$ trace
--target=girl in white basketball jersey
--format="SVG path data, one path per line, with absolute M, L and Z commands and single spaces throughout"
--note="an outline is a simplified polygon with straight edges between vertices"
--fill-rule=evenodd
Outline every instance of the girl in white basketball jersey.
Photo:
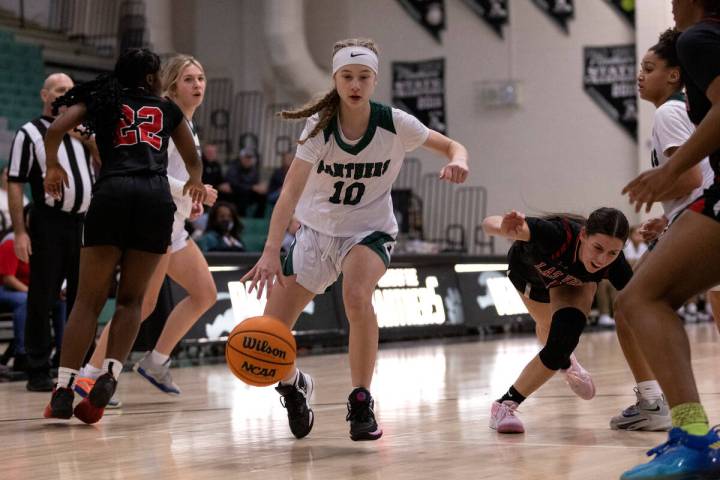
M 657 43 L 649 49 L 642 59 L 638 76 L 638 90 L 641 98 L 653 104 L 657 109 L 654 115 L 651 139 L 652 148 L 651 163 L 654 168 L 664 165 L 676 150 L 686 142 L 695 129 L 688 116 L 683 89 L 684 84 L 676 47 L 679 32 L 669 29 L 661 34 Z M 670 429 L 671 423 L 669 408 L 654 374 L 642 354 L 627 321 L 623 318 L 616 322 L 618 338 L 629 366 L 636 381 L 636 402 L 611 419 L 610 423 L 611 429 L 646 430 L 653 431 Z M 712 185 L 714 174 L 706 158 L 676 179 L 671 188 L 657 199 L 661 201 L 664 212 L 662 216 L 648 220 L 640 227 L 640 232 L 652 248 L 666 229 L 685 209 L 689 204 L 702 195 L 704 189 Z M 646 253 L 634 266 L 635 272 L 641 267 L 650 252 Z
M 167 254 L 163 256 L 149 283 L 143 302 L 141 318 L 146 319 L 154 310 L 166 273 L 187 292 L 188 296 L 178 303 L 170 314 L 153 351 L 149 352 L 134 366 L 135 370 L 161 391 L 168 394 L 179 395 L 181 391 L 173 381 L 169 371 L 169 356 L 173 349 L 202 314 L 216 302 L 217 291 L 206 260 L 197 246 L 185 230 L 185 221 L 192 216 L 202 214 L 202 205 L 194 204 L 189 196 L 183 194 L 182 187 L 187 180 L 188 173 L 172 140 L 168 148 L 168 178 L 176 209 L 170 248 Z M 200 143 L 192 121 L 193 114 L 203 101 L 206 80 L 202 65 L 190 55 L 178 55 L 166 61 L 161 74 L 163 91 L 180 107 L 191 130 L 200 157 Z M 98 367 L 102 365 L 105 355 L 109 325 L 104 329 L 90 362 L 84 367 L 75 386 L 75 392 L 84 397 L 91 389 L 97 376 L 102 373 Z M 205 203 L 211 206 L 217 198 L 217 192 L 209 185 L 205 185 L 207 194 Z M 119 407 L 119 401 L 115 398 L 108 407 Z
M 374 403 L 369 391 L 378 347 L 378 325 L 371 301 L 374 288 L 389 264 L 391 250 L 398 228 L 393 212 L 390 190 L 407 152 L 423 146 L 447 158 L 449 163 L 441 169 L 439 178 L 453 183 L 464 183 L 468 173 L 466 149 L 460 144 L 424 126 L 414 117 L 400 110 L 370 101 L 376 85 L 379 64 L 377 48 L 372 40 L 352 39 L 335 43 L 333 51 L 333 89 L 321 99 L 298 110 L 281 112 L 284 118 L 308 118 L 272 217 L 267 241 L 261 259 L 241 280 L 252 279 L 250 290 L 257 287 L 259 297 L 266 288 L 269 299 L 264 314 L 279 318 L 291 328 L 310 299 L 322 293 L 343 273 L 343 300 L 350 326 L 349 339 L 349 356 L 353 391 L 349 394 L 347 419 L 350 423 L 350 437 L 354 440 L 376 440 L 383 434 L 373 413 Z M 287 411 L 291 431 L 298 439 L 306 436 L 312 428 L 314 417 L 308 401 L 313 389 L 312 377 L 294 369 L 277 387 Z M 284 233 L 294 213 L 301 225 L 283 267 L 280 262 L 280 249 Z

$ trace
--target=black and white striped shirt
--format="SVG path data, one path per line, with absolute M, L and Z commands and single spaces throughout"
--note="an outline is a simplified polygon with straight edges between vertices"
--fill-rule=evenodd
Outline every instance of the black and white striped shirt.
M 60 200 L 55 200 L 44 192 L 43 182 L 46 171 L 46 157 L 44 143 L 44 137 L 53 118 L 42 116 L 24 124 L 17 132 L 11 147 L 8 171 L 8 180 L 12 182 L 30 183 L 33 199 L 38 204 L 43 198 L 46 205 L 65 212 L 76 214 L 86 212 L 90 203 L 94 174 L 92 169 L 90 152 L 78 139 L 66 134 L 63 139 L 58 152 L 58 161 L 68 175 L 69 187 L 63 186 L 63 193 Z

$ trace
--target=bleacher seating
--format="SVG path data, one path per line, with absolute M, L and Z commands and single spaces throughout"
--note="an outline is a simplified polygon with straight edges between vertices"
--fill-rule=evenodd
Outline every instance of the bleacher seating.
M 17 42 L 12 34 L 0 29 L 0 65 L 3 65 L 3 74 L 0 78 L 0 163 L 7 162 L 11 143 L 14 133 L 20 126 L 40 113 L 42 104 L 38 93 L 44 80 L 44 66 L 41 47 Z

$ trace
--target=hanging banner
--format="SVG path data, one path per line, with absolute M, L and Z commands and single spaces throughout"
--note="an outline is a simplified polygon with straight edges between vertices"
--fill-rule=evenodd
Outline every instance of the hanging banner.
M 584 47 L 584 89 L 597 104 L 637 141 L 637 106 L 635 45 L 621 45 L 620 46 Z
M 484 20 L 496 33 L 501 38 L 503 38 L 503 26 L 509 22 L 509 13 L 508 0 L 464 0 L 464 2 Z
M 393 105 L 416 117 L 426 126 L 443 134 L 447 133 L 447 126 L 445 110 L 445 96 L 444 73 L 445 65 L 444 58 L 415 62 L 392 62 L 393 77 L 392 98 Z
M 619 13 L 634 27 L 635 23 L 635 0 L 606 0 L 606 2 L 612 6 L 614 10 L 615 10 Z
M 444 0 L 398 0 L 405 10 L 409 13 L 412 18 L 422 26 L 440 43 L 441 43 L 440 32 L 446 28 Z
M 550 17 L 554 21 L 555 21 L 566 34 L 569 33 L 567 22 L 574 16 L 574 7 L 573 0 L 532 0 L 533 3 Z

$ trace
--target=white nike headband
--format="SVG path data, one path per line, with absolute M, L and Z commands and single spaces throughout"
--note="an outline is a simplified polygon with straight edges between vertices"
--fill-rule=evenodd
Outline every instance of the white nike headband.
M 333 75 L 344 66 L 354 64 L 367 66 L 377 74 L 378 72 L 378 57 L 373 51 L 365 47 L 355 46 L 341 48 L 333 57 Z

